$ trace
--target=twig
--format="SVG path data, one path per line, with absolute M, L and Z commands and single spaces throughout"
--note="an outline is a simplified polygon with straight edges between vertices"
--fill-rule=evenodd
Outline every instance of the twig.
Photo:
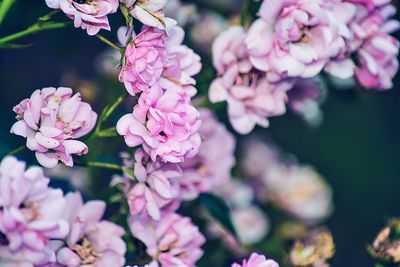
M 3 21 L 9 10 L 15 2 L 17 0 L 3 0 L 0 5 L 0 25 L 1 25 Z
M 103 36 L 98 34 L 96 36 L 102 41 L 111 47 L 122 53 L 122 48 L 118 46 Z
M 49 22 L 39 22 L 32 25 L 26 29 L 22 31 L 12 34 L 2 38 L 0 38 L 0 45 L 3 45 L 20 38 L 33 34 L 43 31 L 57 29 L 64 28 L 72 24 L 70 23 L 72 22 L 53 22 L 47 21 Z

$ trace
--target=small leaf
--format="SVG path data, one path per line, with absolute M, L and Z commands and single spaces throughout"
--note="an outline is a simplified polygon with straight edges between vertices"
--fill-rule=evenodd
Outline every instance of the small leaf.
M 234 226 L 231 219 L 231 216 L 229 208 L 223 199 L 220 198 L 212 194 L 204 193 L 200 195 L 199 200 L 201 204 L 205 207 L 212 217 L 222 224 L 222 226 L 232 234 L 236 238 L 237 238 L 237 234 Z

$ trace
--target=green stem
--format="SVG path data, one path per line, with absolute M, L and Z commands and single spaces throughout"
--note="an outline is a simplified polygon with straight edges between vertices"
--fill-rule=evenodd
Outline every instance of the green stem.
M 251 4 L 251 0 L 242 0 L 244 1 L 242 7 L 240 18 L 240 23 L 243 27 L 247 28 L 249 21 L 248 22 L 249 17 L 248 15 Z
M 110 106 L 104 114 L 103 119 L 102 117 L 102 122 L 105 122 L 112 114 L 124 100 L 127 96 L 127 92 L 125 92 L 120 96 L 119 96 L 117 100 Z
M 118 136 L 117 132 L 116 127 L 112 127 L 107 129 L 101 130 L 97 133 L 97 136 L 101 138 L 114 137 Z
M 113 48 L 122 53 L 122 48 L 118 46 L 103 36 L 98 34 L 96 36 L 102 41 Z
M 12 34 L 2 38 L 0 38 L 0 45 L 2 45 L 15 40 L 19 39 L 23 37 L 43 31 L 57 29 L 64 28 L 70 25 L 72 23 L 68 22 L 49 22 L 51 21 L 43 23 L 38 22 L 38 23 L 32 25 L 26 29 L 22 31 Z
M 99 162 L 87 162 L 87 163 L 83 165 L 86 165 L 88 167 L 93 167 L 109 169 L 122 171 L 123 167 L 121 165 L 109 163 Z
M 0 25 L 1 25 L 5 17 L 9 10 L 16 1 L 17 0 L 3 0 L 0 5 Z
M 25 150 L 26 146 L 25 145 L 21 145 L 21 146 L 13 150 L 6 154 L 6 156 L 10 156 L 15 155 Z

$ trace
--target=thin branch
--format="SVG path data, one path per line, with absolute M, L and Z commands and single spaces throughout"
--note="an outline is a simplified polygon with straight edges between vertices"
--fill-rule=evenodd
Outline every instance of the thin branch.
M 43 31 L 64 28 L 72 24 L 69 22 L 49 22 L 51 21 L 43 23 L 44 22 L 39 22 L 35 24 L 31 25 L 31 26 L 24 30 L 7 36 L 2 38 L 0 38 L 0 45 L 6 44 L 9 42 L 19 39 L 23 37 Z
M 102 41 L 111 47 L 122 53 L 122 48 L 118 46 L 103 36 L 98 34 L 96 36 Z
M 247 28 L 249 21 L 248 22 L 249 16 L 248 12 L 249 13 L 250 12 L 251 0 L 243 0 L 242 11 L 241 9 L 240 19 L 240 23 L 243 27 Z
M 6 156 L 10 156 L 15 155 L 25 150 L 26 146 L 27 145 L 21 145 L 21 146 L 7 153 Z
M 111 163 L 97 162 L 93 162 L 91 161 L 86 163 L 82 166 L 93 167 L 102 168 L 116 170 L 122 171 L 123 167 L 123 166 L 116 164 Z
M 17 0 L 3 0 L 0 5 L 0 25 L 1 25 L 3 21 L 9 10 L 16 1 Z

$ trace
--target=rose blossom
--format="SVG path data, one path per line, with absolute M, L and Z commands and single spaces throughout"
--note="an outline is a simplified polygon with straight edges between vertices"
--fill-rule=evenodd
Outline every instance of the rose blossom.
M 117 122 L 117 130 L 119 134 L 124 136 L 126 144 L 131 147 L 142 145 L 146 153 L 148 153 L 153 161 L 159 159 L 165 162 L 178 163 L 183 162 L 184 158 L 194 156 L 198 151 L 201 141 L 198 132 L 201 123 L 199 119 L 199 112 L 191 105 L 189 97 L 173 90 L 167 90 L 165 91 L 156 84 L 149 90 L 140 95 L 139 102 L 134 108 L 133 113 L 124 116 Z
M 185 33 L 181 27 L 175 26 L 170 29 L 168 33 L 168 37 L 166 41 L 167 59 L 162 77 L 161 83 L 163 88 L 171 88 L 176 87 L 175 83 L 178 83 L 184 87 L 186 93 L 191 96 L 194 96 L 197 92 L 193 86 L 197 84 L 193 76 L 197 75 L 201 70 L 202 66 L 200 56 L 187 46 L 182 44 L 184 39 Z
M 124 54 L 125 60 L 118 79 L 123 82 L 129 94 L 134 95 L 140 92 L 144 92 L 154 85 L 160 78 L 163 71 L 166 60 L 166 56 L 165 42 L 166 36 L 164 31 L 149 27 L 143 27 L 142 31 L 126 46 L 125 55 Z
M 119 2 L 118 0 L 82 0 L 78 1 L 74 0 L 46 0 L 46 4 L 51 8 L 56 9 L 61 9 L 68 17 L 74 21 L 74 26 L 86 30 L 89 35 L 95 35 L 102 29 L 111 30 L 108 19 L 107 15 L 114 13 L 118 10 Z
M 229 132 L 222 123 L 218 122 L 214 114 L 209 109 L 200 109 L 200 118 L 202 122 L 199 132 L 203 139 L 199 152 L 195 157 L 188 159 L 181 165 L 183 169 L 183 176 L 179 179 L 180 191 L 180 196 L 182 199 L 189 200 L 196 198 L 199 193 L 211 191 L 216 187 L 223 185 L 230 180 L 231 176 L 230 172 L 235 163 L 234 153 L 235 147 L 235 139 Z M 220 146 L 221 142 L 225 145 Z
M 228 105 L 228 113 L 230 121 L 234 129 L 241 134 L 248 134 L 257 124 L 266 128 L 269 124 L 268 117 L 285 114 L 285 103 L 287 99 L 286 91 L 291 88 L 292 84 L 290 81 L 284 81 L 277 83 L 272 83 L 268 81 L 264 73 L 254 69 L 252 64 L 248 57 L 247 49 L 244 43 L 245 33 L 242 27 L 238 26 L 234 26 L 229 29 L 218 36 L 213 45 L 213 63 L 220 77 L 214 80 L 210 86 L 209 97 L 212 103 L 227 101 Z
M 73 267 L 88 266 L 98 267 L 121 266 L 125 266 L 125 260 L 124 255 L 126 251 L 126 246 L 122 238 L 124 232 L 123 228 L 109 221 L 101 220 L 105 210 L 106 204 L 102 201 L 90 201 L 84 204 L 80 193 L 69 193 L 66 197 L 67 204 L 63 214 L 64 218 L 68 220 L 71 226 L 70 232 L 67 238 L 67 246 L 60 248 L 57 252 L 57 262 L 63 266 Z
M 39 163 L 48 168 L 54 167 L 59 160 L 68 166 L 73 166 L 73 160 L 72 155 L 80 155 L 88 153 L 88 147 L 81 141 L 75 140 L 87 134 L 94 128 L 97 119 L 97 115 L 88 103 L 82 101 L 79 93 L 73 95 L 72 89 L 64 87 L 55 88 L 49 87 L 34 91 L 31 97 L 22 101 L 13 109 L 17 116 L 18 121 L 11 127 L 11 133 L 27 138 L 26 144 L 29 149 L 36 152 L 36 157 Z
M 177 164 L 164 163 L 159 161 L 154 162 L 150 160 L 150 158 L 141 148 L 135 151 L 133 160 L 129 158 L 124 158 L 124 164 L 126 168 L 133 168 L 134 177 L 130 178 L 128 173 L 125 174 L 125 179 L 135 179 L 138 181 L 127 188 L 126 195 L 130 210 L 130 214 L 141 218 L 148 217 L 154 220 L 160 220 L 163 213 L 174 211 L 178 208 L 179 204 L 178 197 L 178 191 L 177 178 L 181 176 L 181 170 Z
M 279 266 L 275 261 L 268 259 L 267 261 L 266 256 L 255 253 L 253 253 L 248 260 L 243 260 L 242 264 L 235 263 L 230 267 L 279 267 Z
M 131 15 L 145 25 L 156 28 L 162 30 L 168 29 L 172 26 L 176 24 L 176 21 L 170 18 L 164 17 L 164 9 L 167 3 L 167 0 L 120 0 L 121 3 L 125 5 Z
M 336 9 L 332 11 L 328 1 L 312 0 L 275 0 L 273 1 L 264 1 L 261 6 L 259 13 L 261 17 L 252 24 L 246 38 L 246 46 L 249 51 L 251 61 L 257 69 L 268 72 L 268 80 L 276 81 L 286 77 L 295 77 L 310 78 L 315 76 L 322 70 L 329 59 L 338 55 L 341 50 L 345 47 L 344 37 L 350 36 L 351 34 L 344 21 L 340 20 L 333 15 Z M 336 6 L 341 4 L 336 2 Z
M 201 247 L 205 242 L 205 238 L 200 232 L 197 226 L 194 225 L 188 217 L 183 217 L 175 213 L 171 213 L 164 216 L 163 219 L 158 222 L 136 220 L 131 218 L 130 223 L 130 227 L 132 234 L 146 245 L 148 254 L 154 259 L 153 263 L 157 267 L 156 261 L 162 266 L 195 266 L 196 261 L 202 256 L 203 252 Z
M 48 188 L 49 179 L 45 177 L 41 168 L 37 167 L 32 167 L 25 170 L 25 163 L 20 161 L 13 157 L 6 157 L 1 161 L 0 168 L 0 265 L 7 264 L 11 264 L 8 266 L 33 266 L 44 262 L 52 254 L 48 244 L 51 239 L 57 239 L 64 238 L 68 233 L 68 222 L 62 218 L 65 202 L 62 191 Z

